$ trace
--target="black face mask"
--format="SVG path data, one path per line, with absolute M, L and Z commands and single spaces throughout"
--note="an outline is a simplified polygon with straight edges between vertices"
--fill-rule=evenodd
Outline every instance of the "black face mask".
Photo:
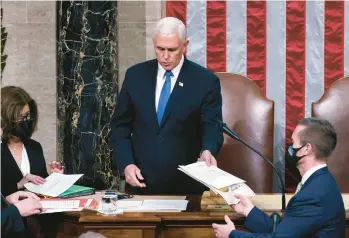
M 302 159 L 305 155 L 304 155 L 300 157 L 296 155 L 298 151 L 304 147 L 305 145 L 302 146 L 298 148 L 295 148 L 294 149 L 293 144 L 289 145 L 288 148 L 287 153 L 288 151 L 286 158 L 289 162 L 291 165 L 296 166 L 297 166 L 298 161 Z
M 29 140 L 33 132 L 33 118 L 30 119 L 18 121 L 16 127 L 12 128 L 11 134 L 16 137 L 20 138 L 22 142 L 25 142 Z

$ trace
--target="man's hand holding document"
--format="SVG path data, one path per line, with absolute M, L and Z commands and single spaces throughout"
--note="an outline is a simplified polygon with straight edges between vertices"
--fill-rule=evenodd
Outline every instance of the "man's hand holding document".
M 247 182 L 222 170 L 217 167 L 213 166 L 207 166 L 205 162 L 198 162 L 184 166 L 179 166 L 178 169 L 194 179 L 200 182 L 212 190 L 213 192 L 222 196 L 228 205 L 236 204 L 240 201 L 234 197 L 235 194 L 241 194 L 247 196 L 253 196 L 256 194 L 244 183 Z

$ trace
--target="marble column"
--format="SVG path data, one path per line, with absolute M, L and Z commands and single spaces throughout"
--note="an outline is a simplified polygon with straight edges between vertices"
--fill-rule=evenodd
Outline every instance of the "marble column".
M 108 146 L 108 136 L 110 132 L 110 119 L 115 107 L 118 90 L 117 78 L 118 74 L 117 35 L 117 1 L 83 1 L 77 2 L 57 1 L 57 106 L 58 110 L 57 133 L 57 144 L 59 157 L 65 164 L 67 173 L 83 173 L 84 177 L 80 183 L 89 186 L 93 186 L 98 189 L 118 187 L 120 180 L 112 171 L 113 166 L 111 152 Z

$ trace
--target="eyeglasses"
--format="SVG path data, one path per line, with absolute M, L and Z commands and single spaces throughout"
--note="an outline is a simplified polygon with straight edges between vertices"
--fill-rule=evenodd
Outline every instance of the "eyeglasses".
M 22 115 L 18 116 L 14 122 L 19 122 L 23 121 L 32 120 L 33 118 L 32 119 L 29 111 L 28 113 L 27 113 L 24 115 Z

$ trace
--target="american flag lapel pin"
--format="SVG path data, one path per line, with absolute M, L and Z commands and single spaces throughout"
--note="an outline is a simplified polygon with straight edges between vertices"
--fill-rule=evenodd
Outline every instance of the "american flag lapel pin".
M 181 82 L 179 82 L 179 86 L 183 87 L 184 84 Z

